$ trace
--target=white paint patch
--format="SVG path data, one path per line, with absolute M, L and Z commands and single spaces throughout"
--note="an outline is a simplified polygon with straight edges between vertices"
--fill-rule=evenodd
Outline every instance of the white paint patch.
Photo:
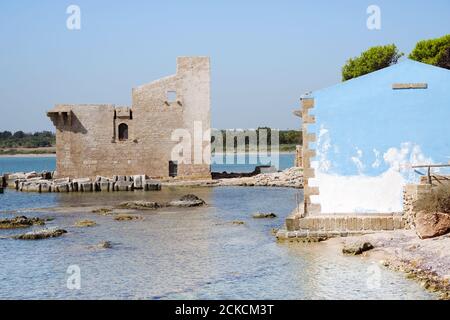
M 432 159 L 425 156 L 419 146 L 410 142 L 402 143 L 399 148 L 391 147 L 383 154 L 382 159 L 389 168 L 379 176 L 368 176 L 361 173 L 366 166 L 362 161 L 363 152 L 358 148 L 355 156 L 350 157 L 357 167 L 359 174 L 352 176 L 343 176 L 330 173 L 330 168 L 334 165 L 328 157 L 328 150 L 333 150 L 334 146 L 332 145 L 328 130 L 321 128 L 318 143 L 318 161 L 312 162 L 312 166 L 316 171 L 316 178 L 309 180 L 310 186 L 319 186 L 320 196 L 311 196 L 312 203 L 321 203 L 322 213 L 389 213 L 402 211 L 402 197 L 404 185 L 418 178 L 410 166 L 433 163 Z M 370 165 L 374 168 L 381 166 L 381 152 L 373 148 L 376 161 Z
M 361 159 L 362 159 L 363 153 L 359 148 L 356 148 L 356 155 L 350 158 L 355 165 L 357 169 L 359 175 L 362 175 L 365 167 Z
M 379 176 L 373 177 L 361 175 L 353 176 L 342 176 L 320 173 L 318 173 L 316 179 L 319 183 L 320 196 L 311 196 L 313 203 L 320 203 L 322 207 L 322 212 L 327 213 L 383 213 L 398 212 L 402 210 L 402 187 L 405 183 L 405 179 L 400 172 L 391 169 Z
M 380 157 L 380 153 L 377 149 L 373 149 L 374 154 L 375 158 L 375 160 L 372 164 L 372 168 L 376 168 L 375 169 L 380 167 L 381 163 Z

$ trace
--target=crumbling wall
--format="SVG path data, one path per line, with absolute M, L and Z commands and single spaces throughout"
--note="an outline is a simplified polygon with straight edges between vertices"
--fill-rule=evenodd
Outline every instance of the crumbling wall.
M 183 130 L 189 134 L 192 143 L 194 140 L 194 126 L 200 127 L 204 141 L 200 140 L 200 147 L 191 149 L 191 159 L 178 165 L 178 174 L 180 178 L 210 178 L 210 164 L 204 162 L 194 163 L 195 152 L 202 154 L 210 149 L 210 139 L 208 130 L 210 130 L 210 63 L 208 57 L 183 57 L 177 59 L 177 73 L 173 75 L 133 89 L 132 94 L 132 107 L 117 107 L 113 105 L 58 105 L 48 114 L 56 126 L 57 172 L 58 177 L 85 177 L 144 174 L 153 177 L 169 177 L 169 163 L 172 159 L 172 150 L 178 142 L 171 139 L 175 130 Z M 121 141 L 118 136 L 118 128 L 121 123 L 128 125 L 128 139 Z M 174 100 L 169 99 L 169 93 L 176 92 Z

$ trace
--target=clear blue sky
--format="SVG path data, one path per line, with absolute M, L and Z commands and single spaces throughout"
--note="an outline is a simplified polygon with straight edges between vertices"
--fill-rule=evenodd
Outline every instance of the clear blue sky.
M 113 103 L 126 105 L 131 103 L 131 88 L 174 73 L 176 57 L 182 55 L 209 55 L 212 60 L 212 125 L 217 128 L 252 128 L 264 125 L 282 129 L 299 127 L 298 120 L 290 113 L 298 104 L 298 98 L 304 92 L 328 86 L 340 81 L 340 69 L 347 59 L 374 45 L 395 43 L 408 54 L 418 40 L 435 37 L 450 33 L 450 0 L 378 0 L 232 1 L 115 1 L 111 0 L 21 1 L 0 1 L 0 130 L 33 130 L 54 129 L 44 112 L 57 103 Z M 366 8 L 372 4 L 379 5 L 382 15 L 382 30 L 371 31 L 366 28 Z M 82 26 L 80 31 L 69 31 L 66 27 L 66 8 L 71 4 L 80 5 Z

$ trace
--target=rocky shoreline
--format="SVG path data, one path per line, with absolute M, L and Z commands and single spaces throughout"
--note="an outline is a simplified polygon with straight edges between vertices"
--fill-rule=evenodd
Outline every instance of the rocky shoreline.
M 282 187 L 303 189 L 303 170 L 297 167 L 293 167 L 283 171 L 262 173 L 252 172 L 254 173 L 212 173 L 213 179 L 199 180 L 185 180 L 169 179 L 160 181 L 154 180 L 144 175 L 125 176 L 103 177 L 99 176 L 94 179 L 86 178 L 73 179 L 67 178 L 54 179 L 54 172 L 36 172 L 5 174 L 1 177 L 0 188 L 7 187 L 23 192 L 35 192 L 39 193 L 58 192 L 65 192 L 132 191 L 136 190 L 153 191 L 161 190 L 161 186 L 200 187 L 213 187 L 232 186 L 255 187 Z
M 395 230 L 397 231 L 381 232 L 344 238 L 335 238 L 327 240 L 326 243 L 339 245 L 344 253 L 360 254 L 370 259 L 376 260 L 381 266 L 395 271 L 399 271 L 405 273 L 406 277 L 418 281 L 424 289 L 437 294 L 440 299 L 446 300 L 450 300 L 450 252 L 448 249 L 450 246 L 450 235 L 446 235 L 431 239 L 421 240 L 413 230 Z M 356 248 L 362 250 L 352 250 Z
M 279 172 L 267 173 L 263 173 L 250 176 L 244 176 L 232 178 L 222 178 L 210 180 L 201 180 L 185 181 L 179 180 L 163 181 L 161 186 L 171 186 L 194 187 L 212 187 L 233 186 L 256 187 L 276 187 L 299 188 L 299 189 L 303 188 L 303 171 L 301 168 L 293 167 Z

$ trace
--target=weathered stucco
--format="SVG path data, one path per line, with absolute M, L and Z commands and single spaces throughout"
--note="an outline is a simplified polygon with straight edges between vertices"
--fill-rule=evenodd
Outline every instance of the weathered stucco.
M 203 135 L 210 127 L 210 60 L 206 57 L 178 57 L 176 74 L 132 89 L 132 107 L 109 105 L 58 105 L 48 113 L 56 128 L 57 177 L 84 177 L 145 174 L 151 177 L 160 177 L 164 178 L 169 176 L 169 161 L 174 160 L 171 156 L 172 150 L 179 141 L 172 141 L 172 133 L 177 129 L 186 129 L 194 141 L 194 123 L 202 128 Z M 195 154 L 193 145 L 190 163 L 178 163 L 178 178 L 210 178 L 210 164 L 204 161 L 200 164 L 194 164 Z M 128 140 L 119 140 L 118 126 L 123 123 L 128 124 Z M 198 152 L 210 149 L 210 141 L 206 138 L 196 146 L 198 163 Z M 168 92 L 176 92 L 176 99 L 168 101 Z

